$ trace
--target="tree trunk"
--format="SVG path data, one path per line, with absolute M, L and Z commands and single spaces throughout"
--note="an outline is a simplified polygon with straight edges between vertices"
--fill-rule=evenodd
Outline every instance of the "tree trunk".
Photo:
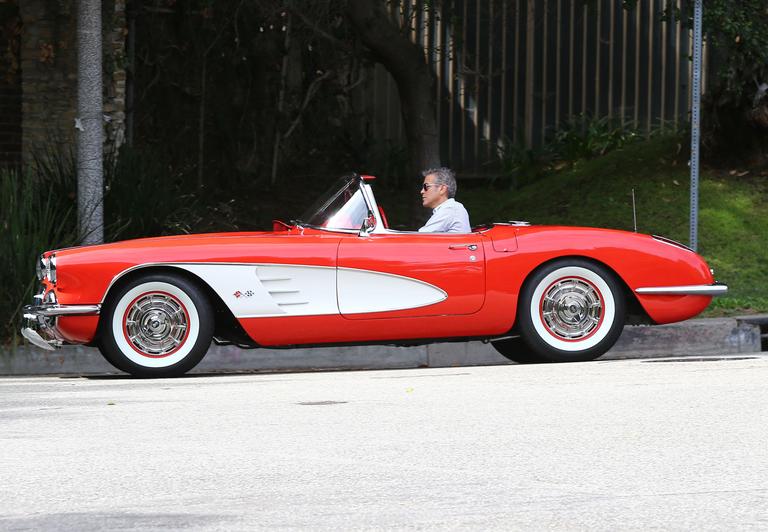
M 376 60 L 384 66 L 395 80 L 399 94 L 402 118 L 405 126 L 409 155 L 409 177 L 415 181 L 420 171 L 440 165 L 439 138 L 435 113 L 436 107 L 434 97 L 434 77 L 425 59 L 423 49 L 413 43 L 393 24 L 384 8 L 384 2 L 380 0 L 349 0 L 347 11 L 349 19 L 356 33 L 365 46 L 369 48 Z M 416 221 L 424 219 L 426 214 L 421 206 L 420 197 L 414 191 L 414 200 L 412 206 L 412 218 Z

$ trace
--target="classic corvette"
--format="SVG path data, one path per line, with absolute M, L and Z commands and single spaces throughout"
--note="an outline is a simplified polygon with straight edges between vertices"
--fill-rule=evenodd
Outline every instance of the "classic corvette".
M 272 232 L 243 232 L 160 237 L 43 252 L 36 269 L 42 286 L 34 304 L 24 308 L 23 336 L 38 346 L 49 350 L 66 343 L 94 345 L 115 368 L 142 377 L 178 376 L 190 370 L 204 357 L 212 341 L 248 347 L 275 347 L 371 343 L 403 345 L 473 339 L 489 340 L 503 356 L 521 363 L 583 361 L 598 358 L 614 344 L 626 323 L 664 324 L 694 317 L 728 287 L 713 280 L 713 273 L 702 258 L 687 247 L 663 237 L 606 229 L 530 225 L 524 222 L 495 223 L 474 228 L 471 233 L 425 233 L 392 230 L 372 191 L 373 177 L 354 174 L 343 177 L 300 218 L 289 223 L 276 221 Z

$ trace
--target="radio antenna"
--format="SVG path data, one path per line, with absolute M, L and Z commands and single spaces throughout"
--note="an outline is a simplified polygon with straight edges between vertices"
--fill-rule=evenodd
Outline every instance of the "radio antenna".
M 637 223 L 636 208 L 635 195 L 635 191 L 633 187 L 632 192 L 632 198 L 633 216 L 634 228 L 634 232 L 637 232 Z

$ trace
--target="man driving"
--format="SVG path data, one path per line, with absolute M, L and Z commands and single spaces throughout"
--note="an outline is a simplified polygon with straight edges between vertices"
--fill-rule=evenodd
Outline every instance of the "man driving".
M 455 174 L 450 168 L 440 167 L 422 171 L 423 181 L 421 192 L 423 206 L 432 209 L 432 215 L 425 225 L 419 229 L 419 232 L 464 233 L 471 233 L 468 214 L 463 205 L 454 199 L 457 187 Z

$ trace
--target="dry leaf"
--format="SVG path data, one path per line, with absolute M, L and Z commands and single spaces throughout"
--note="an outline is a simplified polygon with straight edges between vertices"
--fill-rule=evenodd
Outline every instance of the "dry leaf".
M 50 65 L 54 63 L 55 53 L 53 45 L 49 43 L 41 43 L 39 51 L 39 62 Z

